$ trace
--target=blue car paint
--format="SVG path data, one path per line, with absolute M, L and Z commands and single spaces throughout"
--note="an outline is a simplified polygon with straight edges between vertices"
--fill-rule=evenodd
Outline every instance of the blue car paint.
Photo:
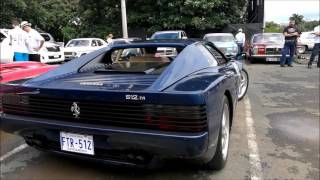
M 197 44 L 192 44 L 185 41 L 163 42 L 154 41 L 120 45 L 116 45 L 91 53 L 69 62 L 50 72 L 17 86 L 13 85 L 5 85 L 6 93 L 35 94 L 56 98 L 64 98 L 76 101 L 81 97 L 82 100 L 117 102 L 129 102 L 125 99 L 125 95 L 132 92 L 137 95 L 145 96 L 144 103 L 151 104 L 176 105 L 206 105 L 207 109 L 208 131 L 196 135 L 191 133 L 183 133 L 179 132 L 175 133 L 165 131 L 109 127 L 105 126 L 101 127 L 96 127 L 89 124 L 85 124 L 66 122 L 59 120 L 51 120 L 3 114 L 1 116 L 2 127 L 4 131 L 17 133 L 23 136 L 24 131 L 29 131 L 41 129 L 47 129 L 62 130 L 94 135 L 101 134 L 106 136 L 112 143 L 113 147 L 132 148 L 141 148 L 163 158 L 181 158 L 199 160 L 202 162 L 208 162 L 213 156 L 216 148 L 222 114 L 222 98 L 227 95 L 232 106 L 230 110 L 234 110 L 237 102 L 237 88 L 239 84 L 235 69 L 230 63 L 220 66 L 215 66 L 214 62 L 208 59 L 208 54 L 198 56 L 200 51 L 204 49 L 196 49 Z M 137 91 L 132 90 L 128 91 L 118 89 L 98 88 L 86 87 L 73 84 L 68 85 L 64 81 L 76 76 L 81 77 L 81 73 L 78 73 L 79 69 L 85 64 L 90 62 L 92 58 L 96 57 L 111 49 L 142 47 L 186 47 L 180 56 L 185 58 L 184 51 L 198 51 L 193 57 L 191 53 L 186 53 L 188 57 L 192 56 L 186 64 L 185 59 L 177 57 L 157 79 L 149 86 Z M 194 86 L 183 85 L 189 82 L 196 85 Z M 103 146 L 105 142 L 98 141 L 99 146 Z M 183 65 L 188 65 L 188 67 L 180 67 Z M 202 82 L 206 82 L 204 86 Z

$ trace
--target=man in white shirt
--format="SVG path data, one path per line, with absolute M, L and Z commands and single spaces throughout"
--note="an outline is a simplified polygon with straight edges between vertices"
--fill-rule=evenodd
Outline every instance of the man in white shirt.
M 12 23 L 13 28 L 10 32 L 9 30 L 9 35 L 10 45 L 12 46 L 14 53 L 13 61 L 27 61 L 29 60 L 28 56 L 27 37 L 27 33 L 20 28 L 19 25 L 20 25 L 18 21 L 17 20 L 13 20 Z
M 318 54 L 318 58 L 317 67 L 320 68 L 320 25 L 319 25 L 314 28 L 313 33 L 315 35 L 314 42 L 315 43 L 314 46 L 310 59 L 308 64 L 308 68 L 311 69 L 311 67 L 316 55 Z
M 22 29 L 27 32 L 28 38 L 29 59 L 31 61 L 35 61 L 39 62 L 41 61 L 39 52 L 42 47 L 44 43 L 44 38 L 35 30 L 31 28 L 31 24 L 26 21 L 23 21 L 20 26 L 21 26 Z
M 243 31 L 241 27 L 238 31 L 238 32 L 235 37 L 236 39 L 236 40 L 238 47 L 239 50 L 237 58 L 239 60 L 241 59 L 245 43 L 245 33 L 244 35 Z

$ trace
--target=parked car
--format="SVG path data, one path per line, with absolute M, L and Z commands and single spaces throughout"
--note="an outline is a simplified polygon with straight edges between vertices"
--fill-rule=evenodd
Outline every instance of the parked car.
M 281 52 L 284 45 L 284 35 L 281 33 L 261 33 L 257 34 L 254 34 L 251 39 L 249 47 L 247 53 L 248 60 L 253 63 L 254 62 L 260 62 L 264 61 L 269 62 L 280 62 Z
M 23 137 L 28 145 L 41 149 L 65 155 L 94 160 L 100 160 L 107 163 L 118 164 L 130 166 L 148 166 L 154 164 L 159 160 L 170 159 L 174 158 L 192 160 L 205 164 L 207 168 L 216 169 L 222 169 L 227 162 L 230 132 L 238 99 L 240 94 L 242 63 L 227 59 L 211 42 L 176 41 L 148 41 L 117 45 L 99 50 L 65 64 L 48 73 L 19 85 L 6 85 L 6 93 L 3 97 L 3 115 L 1 119 L 1 126 L 4 131 L 11 133 L 16 133 Z M 158 56 L 157 51 L 158 47 L 166 47 L 175 48 L 179 54 L 175 57 Z M 123 57 L 123 52 L 129 49 L 141 49 L 135 56 Z M 112 60 L 114 52 L 117 52 L 116 59 Z
M 32 78 L 49 71 L 57 67 L 56 65 L 49 65 L 42 63 L 29 61 L 31 62 L 24 62 L 2 63 L 0 65 L 0 83 L 12 82 L 15 81 L 19 80 L 19 81 Z
M 63 62 L 64 60 L 64 54 L 61 47 L 57 44 L 49 41 L 45 41 L 42 48 L 39 51 L 41 63 L 50 63 Z M 12 47 L 12 46 L 9 45 L 10 41 L 8 33 L 11 30 L 7 29 L 0 29 L 1 43 L 1 51 L 0 55 L 1 63 L 9 63 L 13 62 L 13 58 L 14 54 Z
M 172 31 L 160 31 L 156 32 L 152 35 L 150 39 L 153 40 L 160 40 L 177 39 L 188 39 L 187 35 L 186 34 L 183 30 L 176 30 Z M 167 48 L 159 47 L 158 49 L 158 53 L 162 54 L 160 55 L 172 56 L 176 56 L 177 54 L 177 52 L 175 52 L 174 48 Z
M 125 44 L 130 43 L 134 41 L 138 41 L 142 39 L 140 38 L 115 38 L 117 39 L 113 39 L 112 41 L 113 42 L 107 45 L 112 45 Z
M 51 34 L 47 33 L 40 33 L 41 36 L 45 39 L 44 48 L 43 47 L 40 51 L 41 57 L 41 62 L 46 63 L 51 63 L 62 62 L 65 60 L 63 46 L 63 41 L 61 44 L 61 42 L 59 43 L 55 41 Z
M 154 33 L 151 37 L 151 39 L 188 39 L 188 38 L 185 32 L 181 30 L 175 30 L 173 31 L 159 31 Z
M 57 42 L 54 38 L 50 33 L 40 33 L 43 38 L 44 38 L 46 42 L 50 42 L 58 45 L 62 48 L 64 47 L 64 42 Z
M 238 52 L 238 47 L 235 39 L 232 33 L 210 33 L 210 34 L 206 34 L 203 39 L 203 40 L 212 42 L 213 43 L 226 55 L 229 56 L 237 56 Z
M 10 44 L 10 39 L 6 37 L 8 37 L 9 29 L 0 29 L 0 63 L 8 63 L 13 61 L 13 57 L 14 53 L 13 50 L 9 44 Z
M 298 37 L 298 41 L 297 50 L 299 54 L 304 54 L 306 51 L 311 50 L 313 49 L 314 45 L 314 41 L 315 35 L 310 32 L 302 32 L 299 38 Z
M 73 39 L 69 41 L 66 45 L 64 49 L 65 60 L 69 60 L 85 55 L 89 53 L 97 50 L 107 46 L 107 44 L 104 40 L 97 38 L 80 38 L 76 39 Z

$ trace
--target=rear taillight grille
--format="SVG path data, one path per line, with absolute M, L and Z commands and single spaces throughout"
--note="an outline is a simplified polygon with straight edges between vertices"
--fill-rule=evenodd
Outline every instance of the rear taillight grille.
M 5 113 L 10 114 L 20 115 L 50 119 L 92 124 L 97 125 L 103 125 L 123 127 L 150 129 L 157 129 L 171 131 L 196 132 L 205 131 L 207 128 L 206 107 L 204 105 L 198 106 L 181 106 L 165 105 L 117 103 L 94 102 L 86 101 L 75 101 L 31 96 L 26 99 L 18 98 L 19 103 L 5 103 L 9 100 L 4 97 L 3 109 Z M 80 109 L 77 117 L 71 110 L 71 105 L 75 102 Z

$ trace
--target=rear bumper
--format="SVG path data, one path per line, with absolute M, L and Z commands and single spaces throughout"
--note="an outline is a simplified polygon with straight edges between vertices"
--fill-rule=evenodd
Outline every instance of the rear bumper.
M 74 123 L 33 118 L 29 118 L 13 115 L 1 114 L 1 127 L 4 131 L 17 134 L 25 138 L 28 144 L 44 150 L 47 150 L 66 155 L 74 156 L 96 160 L 101 160 L 109 163 L 116 164 L 135 165 L 144 164 L 148 165 L 153 159 L 186 159 L 204 163 L 209 161 L 212 157 L 212 153 L 216 150 L 208 150 L 208 132 L 196 133 L 178 133 L 165 132 L 128 129 L 123 129 L 119 128 L 95 126 L 86 124 Z M 71 153 L 60 150 L 60 135 L 60 131 L 64 131 L 83 134 L 93 135 L 94 139 L 95 152 L 95 156 Z M 134 160 L 127 159 L 128 154 L 136 154 L 140 153 L 148 159 L 148 162 L 138 162 Z
M 50 63 L 59 62 L 63 62 L 65 57 L 64 56 L 63 52 L 47 52 L 49 53 L 42 54 L 41 57 L 41 62 L 44 63 Z
M 280 59 L 282 55 L 252 55 L 248 57 L 258 60 L 265 61 L 270 62 L 268 61 L 273 62 L 280 62 Z M 289 57 L 289 55 L 286 56 Z

